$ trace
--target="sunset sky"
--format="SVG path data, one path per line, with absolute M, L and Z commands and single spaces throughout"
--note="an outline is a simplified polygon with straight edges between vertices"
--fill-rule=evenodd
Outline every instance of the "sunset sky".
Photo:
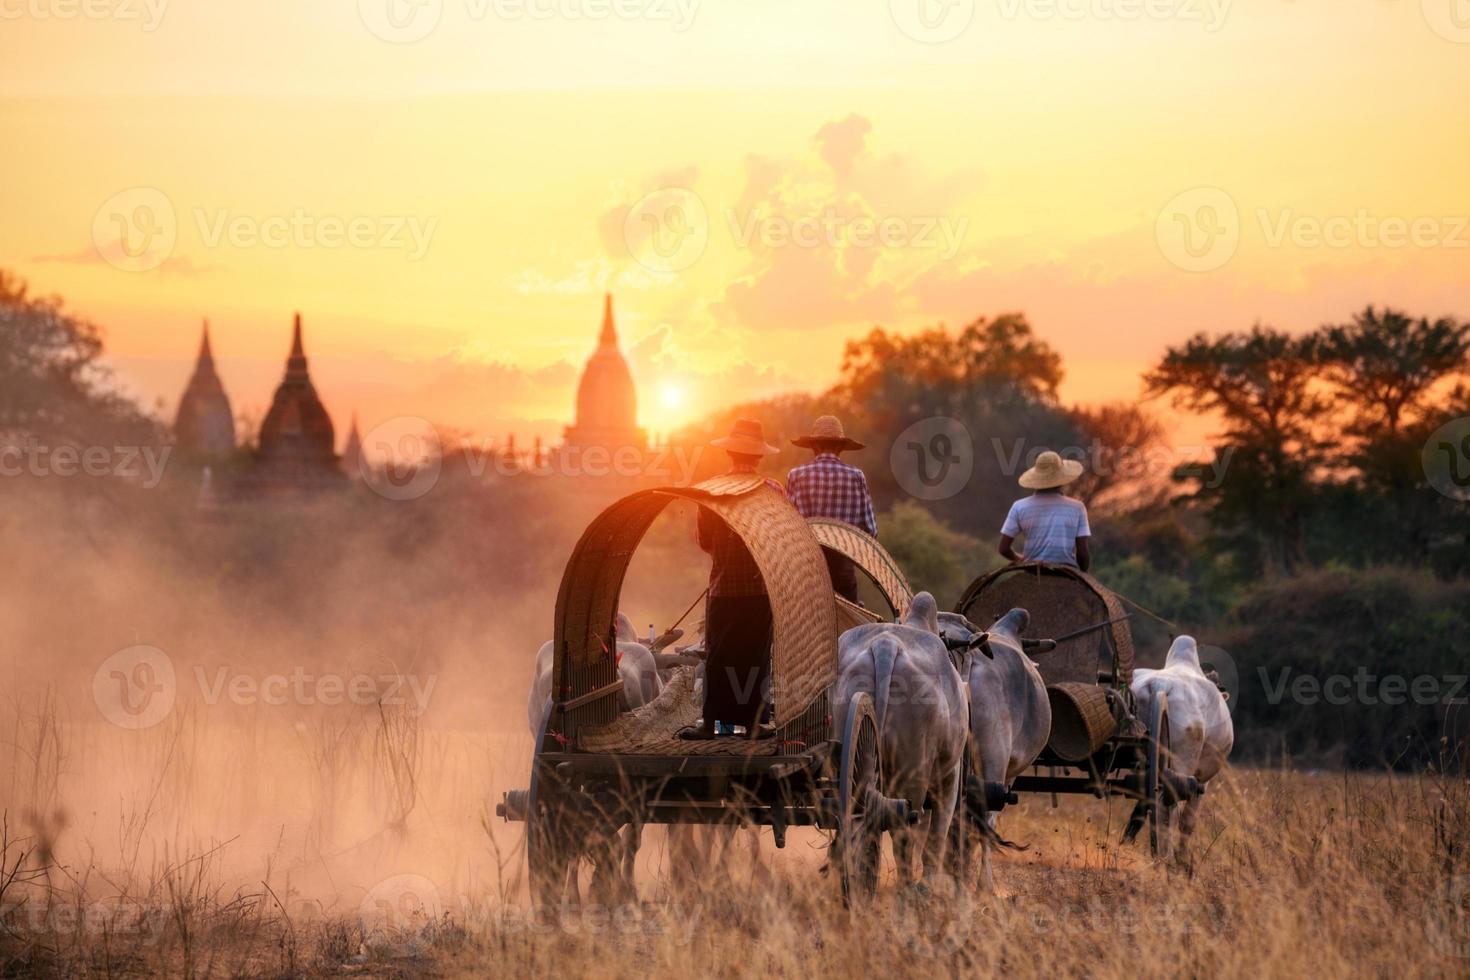
M 485 436 L 560 432 L 609 290 L 640 389 L 642 424 L 660 431 L 727 402 L 833 381 L 844 340 L 877 324 L 905 330 L 1019 309 L 1066 357 L 1068 401 L 1136 398 L 1139 372 L 1173 340 L 1262 321 L 1301 330 L 1380 302 L 1421 314 L 1470 316 L 1470 4 L 1463 0 L 497 0 L 0 0 L 0 263 L 104 326 L 113 362 L 130 389 L 171 415 L 207 316 L 221 373 L 237 412 L 260 414 L 283 368 L 293 310 L 302 312 L 315 380 L 341 431 L 354 408 L 365 423 L 408 413 Z

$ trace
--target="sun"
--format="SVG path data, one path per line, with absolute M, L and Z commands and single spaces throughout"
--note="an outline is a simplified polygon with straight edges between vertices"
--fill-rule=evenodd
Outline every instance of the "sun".
M 659 391 L 659 399 L 662 406 L 667 410 L 676 411 L 683 409 L 686 403 L 686 393 L 683 387 L 676 383 L 665 383 Z

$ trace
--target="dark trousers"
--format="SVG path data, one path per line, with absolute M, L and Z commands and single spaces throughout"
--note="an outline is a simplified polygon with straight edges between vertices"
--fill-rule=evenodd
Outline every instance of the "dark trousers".
M 764 704 L 771 664 L 772 616 L 768 596 L 710 596 L 706 611 L 706 662 L 704 720 L 707 726 L 716 722 L 744 725 L 753 732 Z
M 855 566 L 851 560 L 843 556 L 824 549 L 824 554 L 835 593 L 853 603 L 858 603 L 858 586 Z

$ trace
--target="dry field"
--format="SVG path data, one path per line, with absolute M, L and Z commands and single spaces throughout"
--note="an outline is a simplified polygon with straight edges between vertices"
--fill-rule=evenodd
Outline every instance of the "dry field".
M 710 870 L 670 868 L 663 830 L 649 829 L 640 859 L 640 904 L 532 913 L 525 904 L 521 829 L 488 815 L 500 792 L 524 779 L 529 744 L 524 734 L 491 737 L 423 728 L 410 716 L 369 710 L 277 717 L 265 706 L 205 725 L 192 710 L 143 733 L 67 719 L 65 709 L 45 699 L 7 708 L 6 826 L 0 973 L 7 976 L 198 976 L 773 975 L 999 972 L 1014 975 L 1470 975 L 1470 787 L 1462 780 L 1236 769 L 1214 786 L 1189 856 L 1165 868 L 1117 841 L 1127 812 L 1120 801 L 1030 797 L 1004 815 L 1003 831 L 1031 849 L 1000 859 L 996 895 L 896 886 L 890 869 L 876 902 L 849 913 L 838 902 L 835 882 L 823 874 L 820 834 L 793 832 L 783 852 L 765 834 L 756 866 L 745 834 Z

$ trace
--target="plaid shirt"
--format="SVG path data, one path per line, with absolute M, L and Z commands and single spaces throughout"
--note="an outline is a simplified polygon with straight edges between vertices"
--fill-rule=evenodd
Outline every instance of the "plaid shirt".
M 865 476 L 859 468 L 843 463 L 835 453 L 821 453 L 812 462 L 792 469 L 787 478 L 787 496 L 798 511 L 806 518 L 821 517 L 839 520 L 853 525 L 876 537 L 877 531 L 874 509 Z
M 701 506 L 698 514 L 696 535 L 699 546 L 711 555 L 712 561 L 709 582 L 709 595 L 714 596 L 755 596 L 768 594 L 764 582 L 755 560 L 738 535 L 710 510 Z M 766 478 L 765 482 L 779 493 L 784 493 L 779 483 Z

